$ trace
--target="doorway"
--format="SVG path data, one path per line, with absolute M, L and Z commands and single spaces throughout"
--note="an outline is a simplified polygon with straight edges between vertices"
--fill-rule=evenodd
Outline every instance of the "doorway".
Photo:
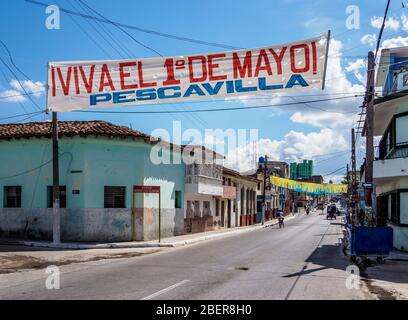
M 225 225 L 225 206 L 224 201 L 221 201 L 221 226 L 224 227 Z
M 231 200 L 227 200 L 227 220 L 228 218 L 227 224 L 228 228 L 231 228 Z

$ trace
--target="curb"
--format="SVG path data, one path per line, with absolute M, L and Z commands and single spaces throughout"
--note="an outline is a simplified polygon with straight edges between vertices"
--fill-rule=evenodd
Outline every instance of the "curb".
M 253 231 L 270 227 L 279 224 L 275 221 L 264 225 L 255 225 L 249 228 L 246 227 L 221 233 L 203 236 L 185 240 L 172 242 L 154 243 L 138 243 L 136 242 L 131 244 L 127 243 L 109 243 L 89 244 L 67 243 L 58 243 L 42 242 L 18 240 L 14 240 L 0 239 L 0 245 L 21 245 L 31 247 L 62 249 L 70 249 L 74 250 L 93 249 L 128 248 L 163 248 L 180 247 L 204 241 L 216 239 Z M 295 218 L 300 214 L 296 214 L 284 218 L 287 221 Z

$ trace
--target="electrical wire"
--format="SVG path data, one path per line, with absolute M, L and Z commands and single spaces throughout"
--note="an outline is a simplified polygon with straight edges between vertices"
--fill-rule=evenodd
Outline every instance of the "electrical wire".
M 197 116 L 193 114 L 185 113 L 187 114 L 182 116 L 184 117 L 193 123 L 194 123 L 195 126 L 199 127 L 203 124 L 204 126 L 208 126 L 207 125 L 202 119 Z M 106 19 L 106 18 L 93 9 L 83 1 L 79 0 L 78 0 L 78 4 L 79 3 L 87 8 L 93 12 Z M 126 34 L 126 35 L 131 37 L 137 44 L 142 44 L 137 40 L 133 37 L 127 32 L 121 28 L 118 29 Z M 178 120 L 172 115 L 173 114 L 169 111 L 164 112 L 169 115 L 169 117 L 174 121 Z M 161 56 L 163 55 L 159 51 L 155 51 Z M 176 104 L 175 109 L 176 107 L 178 111 L 178 107 Z M 104 39 L 106 41 L 107 41 L 105 37 Z M 146 47 L 143 43 L 142 45 Z
M 335 173 L 337 173 L 337 172 L 346 168 L 346 166 L 342 166 L 344 167 L 339 168 L 332 172 L 322 175 L 322 176 L 327 177 L 325 176 L 329 176 Z
M 27 174 L 28 174 L 37 170 L 51 163 L 52 163 L 53 160 L 52 159 L 43 163 L 38 166 L 22 172 L 8 176 L 0 177 L 0 180 L 3 180 L 13 178 Z M 68 152 L 64 152 L 58 156 L 58 158 L 62 157 L 64 154 L 68 154 Z
M 189 113 L 209 112 L 232 111 L 239 110 L 254 109 L 269 108 L 271 107 L 286 106 L 304 104 L 306 101 L 300 101 L 298 102 L 286 103 L 276 104 L 262 105 L 254 106 L 232 107 L 227 108 L 207 109 L 180 110 L 174 110 L 170 112 L 174 113 L 184 113 L 191 112 Z M 72 112 L 92 113 L 111 114 L 157 114 L 166 113 L 170 111 L 163 111 L 114 111 L 92 110 L 77 110 Z M 314 103 L 331 101 L 336 100 L 340 100 L 358 97 L 360 95 L 355 95 L 355 96 L 335 98 L 331 98 L 315 100 L 307 101 L 305 103 Z M 350 114 L 356 112 L 338 112 L 330 111 L 323 109 L 321 109 L 328 113 L 345 114 Z
M 134 56 L 130 51 L 125 44 L 121 44 L 107 27 L 102 23 L 96 20 L 94 20 L 95 24 L 107 35 L 116 46 L 122 50 L 125 55 L 129 57 L 129 58 Z M 84 12 L 92 13 L 90 10 L 80 3 L 77 4 L 82 8 Z M 74 6 L 71 0 L 70 2 L 71 6 L 75 7 Z
M 21 88 L 32 103 L 40 110 L 42 110 L 42 109 L 32 98 L 28 93 L 26 89 L 24 87 L 21 82 L 18 78 L 16 74 L 3 59 L 3 58 L 0 57 L 0 60 L 13 75 L 14 76 L 16 80 L 19 84 Z
M 153 30 L 130 25 L 112 21 L 85 14 L 81 14 L 81 13 L 66 9 L 62 7 L 59 7 L 59 10 L 66 13 L 70 15 L 74 15 L 79 16 L 83 18 L 89 19 L 96 20 L 100 22 L 114 24 L 123 28 L 132 29 L 141 32 L 158 36 L 164 37 L 181 41 L 184 41 L 209 46 L 235 50 L 242 49 L 244 48 L 240 47 L 223 44 L 196 39 L 174 35 L 174 34 L 165 33 Z M 25 0 L 26 2 L 40 6 L 47 7 L 50 5 L 39 1 L 29 0 Z
M 375 58 L 376 60 L 377 56 L 380 46 L 383 32 L 385 27 L 387 15 L 388 13 L 390 2 L 390 0 L 387 0 L 387 3 L 385 11 L 383 20 L 379 34 L 377 41 L 375 54 Z
M 118 55 L 119 57 L 124 58 L 123 52 L 120 52 L 111 42 L 107 40 L 102 32 L 96 27 L 94 25 L 91 20 L 86 20 L 86 21 L 91 28 L 110 46 Z M 72 7 L 77 10 L 78 10 L 74 5 L 72 2 L 69 2 Z
M 34 112 L 21 114 L 0 118 L 0 121 L 5 120 L 16 118 L 17 118 L 28 115 L 38 115 L 46 112 L 44 111 L 38 111 Z
M 11 63 L 17 71 L 21 74 L 28 80 L 32 80 L 31 78 L 27 76 L 27 74 L 22 71 L 16 64 L 14 61 L 13 57 L 11 53 L 11 52 L 6 44 L 0 39 L 0 42 L 7 52 L 9 57 L 9 59 Z
M 88 5 L 82 0 L 77 0 L 81 3 L 88 8 L 93 12 L 102 18 L 106 21 L 113 25 L 126 34 L 133 40 L 141 46 L 160 56 L 162 56 L 158 51 L 151 47 L 145 44 L 133 37 L 133 36 L 117 23 L 110 20 Z
M 21 97 L 29 95 L 33 95 L 41 93 L 46 92 L 45 88 L 44 90 L 32 91 L 31 91 L 27 93 L 23 93 L 7 95 L 2 95 L 0 96 L 0 100 L 7 99 L 15 97 Z

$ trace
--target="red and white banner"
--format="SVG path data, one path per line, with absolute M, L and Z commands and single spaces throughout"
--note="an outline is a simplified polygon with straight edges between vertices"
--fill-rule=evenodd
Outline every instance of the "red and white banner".
M 49 62 L 48 71 L 48 94 L 47 105 L 48 109 L 57 112 L 106 107 L 117 107 L 131 105 L 152 104 L 231 97 L 243 95 L 296 91 L 322 87 L 327 57 L 327 33 L 322 36 L 297 42 L 254 49 L 185 56 L 126 60 Z

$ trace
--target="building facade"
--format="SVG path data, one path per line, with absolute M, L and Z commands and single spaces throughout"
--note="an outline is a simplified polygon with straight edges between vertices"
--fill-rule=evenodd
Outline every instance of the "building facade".
M 185 145 L 183 148 L 183 153 L 191 158 L 185 166 L 185 212 L 184 216 L 185 222 L 185 233 L 191 233 L 209 231 L 217 228 L 224 227 L 221 217 L 218 213 L 220 210 L 216 200 L 223 196 L 223 156 L 201 146 Z
M 184 164 L 154 164 L 150 158 L 158 144 L 147 135 L 125 127 L 115 125 L 102 121 L 69 121 L 59 123 L 59 140 L 61 235 L 63 241 L 116 241 L 149 240 L 157 239 L 159 214 L 161 215 L 161 233 L 163 237 L 182 234 L 184 230 L 183 208 L 185 187 L 184 180 Z M 52 163 L 51 122 L 38 122 L 24 124 L 0 125 L 0 197 L 2 201 L 0 211 L 0 236 L 39 239 L 52 239 Z M 134 193 L 134 186 L 161 186 L 161 209 L 159 213 L 158 195 Z M 175 158 L 179 157 L 180 152 L 173 152 L 169 144 L 160 147 L 160 156 L 170 155 Z
M 381 56 L 380 66 L 377 77 L 377 85 L 382 87 L 384 96 L 375 100 L 374 105 L 374 136 L 381 136 L 381 140 L 376 150 L 375 159 L 373 166 L 373 178 L 376 200 L 377 221 L 381 224 L 387 224 L 394 229 L 394 246 L 401 250 L 408 250 L 408 62 L 408 48 L 383 49 Z
M 223 182 L 224 194 L 221 200 L 221 208 L 225 207 L 226 217 L 226 226 L 230 227 L 234 227 L 250 225 L 257 223 L 257 212 L 256 208 L 257 190 L 258 181 L 255 177 L 245 176 L 234 170 L 223 167 Z
M 313 174 L 313 161 L 311 160 L 303 160 L 303 162 L 301 163 L 297 163 L 295 162 L 290 164 L 290 179 L 295 180 L 306 180 L 310 179 Z

